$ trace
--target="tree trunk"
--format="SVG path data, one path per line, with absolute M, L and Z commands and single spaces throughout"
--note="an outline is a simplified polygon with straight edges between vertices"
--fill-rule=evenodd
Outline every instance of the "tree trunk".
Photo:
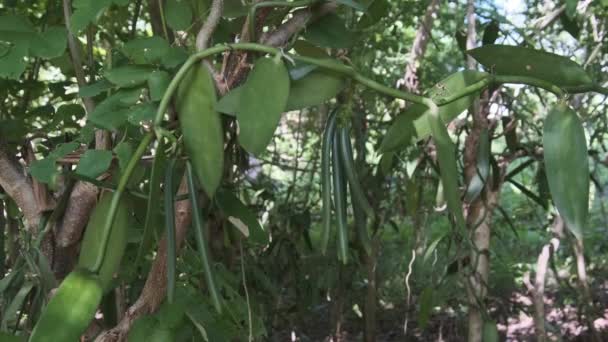
M 418 69 L 427 47 L 428 41 L 431 36 L 432 27 L 439 8 L 439 0 L 431 0 L 431 2 L 428 6 L 416 33 L 416 35 L 409 56 L 404 75 L 397 83 L 397 87 L 407 90 L 409 92 L 418 93 L 419 81 Z

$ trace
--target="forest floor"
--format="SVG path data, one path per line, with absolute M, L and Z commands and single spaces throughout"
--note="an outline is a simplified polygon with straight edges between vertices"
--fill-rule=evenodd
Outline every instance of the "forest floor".
M 440 312 L 436 310 L 430 319 L 427 327 L 423 330 L 416 326 L 416 312 L 410 312 L 407 335 L 404 334 L 404 323 L 406 315 L 405 305 L 384 309 L 378 309 L 376 342 L 419 341 L 456 342 L 466 341 L 466 312 L 447 307 Z M 314 315 L 308 315 L 309 319 L 291 320 L 293 324 L 289 330 L 278 331 L 269 339 L 274 342 L 296 341 L 350 342 L 363 341 L 364 320 L 353 311 L 344 315 L 339 337 L 329 337 L 330 325 L 328 310 L 324 308 Z M 513 294 L 508 301 L 501 301 L 500 305 L 492 305 L 493 317 L 498 317 L 498 328 L 501 341 L 535 341 L 532 297 L 518 292 Z M 583 317 L 579 314 L 581 310 L 571 303 L 557 303 L 555 294 L 547 294 L 545 302 L 547 312 L 546 321 L 548 336 L 551 341 L 594 341 Z M 608 341 L 608 307 L 603 299 L 599 301 L 605 304 L 597 311 L 592 320 L 601 341 Z M 608 298 L 608 287 L 603 287 L 593 294 L 595 298 Z

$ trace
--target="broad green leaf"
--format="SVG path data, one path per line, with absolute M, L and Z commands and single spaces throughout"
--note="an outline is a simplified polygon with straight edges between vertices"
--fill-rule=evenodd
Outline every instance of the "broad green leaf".
M 425 264 L 430 260 L 431 256 L 435 251 L 436 250 L 438 245 L 444 237 L 446 235 L 442 235 L 434 240 L 427 248 L 423 257 L 423 263 L 425 263 Z
M 215 109 L 219 112 L 229 115 L 234 116 L 237 110 L 243 89 L 244 89 L 242 85 L 231 90 L 222 97 L 216 104 Z
M 128 121 L 135 125 L 139 125 L 143 122 L 150 122 L 154 120 L 156 113 L 157 109 L 157 105 L 153 103 L 149 102 L 144 102 L 146 103 L 141 103 L 134 106 L 130 108 L 128 115 Z
M 132 144 L 127 141 L 123 141 L 118 144 L 113 150 L 116 155 L 121 171 L 125 171 L 124 170 L 130 159 L 134 151 Z
M 335 97 L 344 87 L 346 83 L 344 79 L 334 72 L 317 69 L 300 79 L 291 82 L 287 103 L 284 111 L 290 111 L 315 106 Z M 220 99 L 215 109 L 225 114 L 232 115 L 236 112 L 244 86 L 241 86 L 233 89 Z
M 234 194 L 226 190 L 223 190 L 218 192 L 216 199 L 219 206 L 227 220 L 248 239 L 252 243 L 262 245 L 266 245 L 269 240 L 268 234 L 260 223 L 256 215 Z
M 346 83 L 344 79 L 332 71 L 318 69 L 311 72 L 301 79 L 291 82 L 288 99 L 285 110 L 288 111 L 300 109 L 318 105 L 336 96 L 344 87 Z
M 67 31 L 65 27 L 59 26 L 51 26 L 43 32 L 32 39 L 30 46 L 30 51 L 32 55 L 47 59 L 62 56 L 67 46 Z
M 121 87 L 132 87 L 147 82 L 150 75 L 154 72 L 153 68 L 147 66 L 131 65 L 115 68 L 106 71 L 104 75 L 109 81 Z
M 0 78 L 18 79 L 25 70 L 27 64 L 25 60 L 27 53 L 28 48 L 27 44 L 16 44 L 9 48 L 6 48 L 4 54 L 0 58 Z
M 566 89 L 573 87 L 587 86 L 594 83 L 583 67 L 570 59 L 562 56 L 540 50 L 515 46 L 499 45 L 488 45 L 476 49 L 468 50 L 467 53 L 473 57 L 486 68 L 497 75 L 531 77 L 549 82 L 559 87 Z
M 337 0 L 336 3 L 345 5 L 346 6 L 350 7 L 359 11 L 363 12 L 366 10 L 366 6 L 356 1 L 352 0 Z
M 309 42 L 305 40 L 301 39 L 295 42 L 293 46 L 294 50 L 300 55 L 310 57 L 322 59 L 326 59 L 330 57 L 324 49 L 320 48 Z
M 249 152 L 255 155 L 261 154 L 270 142 L 278 125 L 282 112 L 285 110 L 289 93 L 289 86 L 290 82 L 288 73 L 283 61 L 276 57 L 272 58 L 261 58 L 256 61 L 247 79 L 238 104 L 236 115 L 239 125 L 239 143 Z
M 305 32 L 304 37 L 310 42 L 320 47 L 333 48 L 348 48 L 353 45 L 357 37 L 353 31 L 346 28 L 344 21 L 336 15 L 326 15 L 309 26 Z
M 298 80 L 306 76 L 311 72 L 319 68 L 318 67 L 318 66 L 306 63 L 298 62 L 297 62 L 289 67 L 289 72 L 290 78 L 293 82 L 294 81 Z
M 222 179 L 224 164 L 224 134 L 220 114 L 215 111 L 216 99 L 216 92 L 214 82 L 206 67 L 198 65 L 191 68 L 179 85 L 176 98 L 176 105 L 179 117 L 179 122 L 183 135 L 184 143 L 199 182 L 209 197 L 213 196 Z
M 381 152 L 395 151 L 408 145 L 413 140 L 420 140 L 426 138 L 432 133 L 427 118 L 425 106 L 418 104 L 413 104 L 403 113 L 396 117 L 393 123 L 387 132 L 382 142 L 380 149 Z M 464 70 L 453 74 L 444 79 L 431 88 L 426 95 L 437 101 L 457 93 L 466 87 L 482 80 L 488 76 L 487 73 L 469 70 Z M 468 109 L 478 95 L 478 93 L 473 93 L 460 99 L 439 107 L 439 115 L 444 123 L 448 123 L 464 111 Z
M 155 328 L 159 324 L 158 319 L 151 315 L 143 315 L 135 321 L 132 327 L 129 331 L 127 342 L 148 342 L 151 335 Z
M 10 333 L 2 332 L 0 330 L 0 341 L 7 342 L 25 342 L 26 340 L 25 336 L 17 336 L 9 334 Z
M 499 340 L 498 330 L 495 322 L 491 321 L 486 321 L 484 322 L 483 331 L 483 342 L 498 342 Z
M 161 59 L 161 64 L 167 68 L 174 68 L 180 65 L 186 61 L 189 56 L 185 49 L 181 47 L 171 47 L 167 53 Z
M 51 158 L 46 158 L 38 160 L 32 162 L 29 168 L 30 175 L 40 182 L 48 184 L 53 184 L 57 173 L 57 167 L 55 163 L 55 159 Z
M 565 11 L 566 15 L 570 18 L 572 18 L 576 15 L 576 11 L 579 0 L 565 0 L 566 5 L 566 9 Z
M 82 156 L 75 170 L 75 173 L 89 178 L 95 178 L 99 176 L 106 171 L 109 167 L 111 163 L 113 157 L 111 151 L 103 150 L 87 150 Z
M 156 316 L 159 321 L 161 326 L 168 329 L 173 329 L 179 327 L 179 326 L 185 318 L 185 304 L 181 301 L 176 301 L 170 304 L 167 302 L 164 303 L 156 314 Z
M 367 28 L 372 26 L 379 22 L 383 18 L 389 13 L 390 9 L 390 3 L 386 0 L 373 0 L 369 6 L 364 14 L 359 21 L 357 26 L 360 28 Z
M 64 143 L 60 144 L 50 153 L 48 158 L 53 158 L 58 159 L 63 157 L 67 154 L 77 149 L 80 145 L 78 142 L 71 142 L 67 143 Z
M 57 110 L 52 120 L 70 120 L 74 119 L 77 120 L 83 118 L 85 114 L 85 109 L 79 104 L 72 103 L 66 104 L 60 106 Z
M 421 294 L 419 299 L 420 303 L 418 319 L 419 326 L 423 330 L 425 329 L 432 312 L 433 306 L 433 288 L 429 286 L 424 289 Z
M 454 144 L 449 136 L 446 126 L 439 116 L 429 114 L 426 116 L 431 128 L 433 140 L 435 144 L 437 152 L 437 158 L 439 165 L 441 181 L 445 198 L 447 203 L 448 209 L 453 216 L 456 224 L 462 231 L 466 227 L 463 213 L 458 184 L 458 169 L 455 154 L 455 148 Z
M 241 17 L 248 14 L 248 8 L 243 1 L 239 0 L 224 0 L 224 9 L 221 15 L 225 18 L 236 18 Z
M 493 20 L 488 23 L 483 32 L 482 43 L 482 45 L 487 45 L 494 44 L 494 43 L 498 37 L 500 30 L 498 22 L 494 20 Z
M 115 86 L 106 79 L 102 79 L 96 82 L 79 88 L 79 97 L 93 97 L 102 93 L 114 87 Z
M 18 312 L 22 307 L 27 296 L 33 288 L 35 283 L 32 281 L 28 281 L 23 284 L 20 290 L 19 290 L 3 313 L 3 317 L 1 325 L 5 327 L 7 322 L 15 320 L 17 317 Z
M 163 59 L 171 52 L 172 48 L 166 40 L 157 36 L 152 37 L 138 38 L 128 41 L 121 50 L 134 64 L 154 64 L 161 63 Z
M 544 122 L 543 135 L 543 141 L 544 159 L 548 184 L 553 201 L 559 213 L 563 218 L 567 228 L 580 240 L 583 238 L 583 231 L 587 221 L 589 200 L 589 170 L 586 140 L 583 125 L 577 114 L 563 102 L 551 109 Z
M 171 80 L 170 76 L 167 72 L 163 71 L 153 71 L 149 76 L 147 81 L 150 95 L 150 99 L 153 101 L 160 101 L 162 98 Z
M 569 33 L 573 38 L 578 39 L 580 35 L 580 27 L 577 22 L 575 18 L 571 18 L 566 15 L 561 15 L 560 17 L 560 21 L 565 31 Z
M 111 4 L 122 5 L 126 5 L 130 2 L 127 0 L 75 0 L 72 4 L 75 9 L 70 19 L 70 28 L 74 33 L 78 33 L 84 29 L 90 23 L 95 23 L 97 19 Z
M 165 5 L 165 14 L 167 23 L 172 29 L 180 31 L 188 29 L 192 24 L 192 16 L 193 12 L 190 6 L 186 0 L 168 0 Z
M 135 89 L 124 89 L 117 92 L 100 103 L 97 106 L 93 112 L 89 114 L 88 118 L 91 123 L 100 128 L 111 130 L 116 130 L 123 126 L 127 122 L 128 118 L 132 113 L 132 111 L 129 107 L 137 102 L 141 93 L 141 88 L 137 88 Z

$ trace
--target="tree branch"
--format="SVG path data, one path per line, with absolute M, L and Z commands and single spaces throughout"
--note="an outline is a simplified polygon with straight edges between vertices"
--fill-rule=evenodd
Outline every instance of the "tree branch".
M 210 12 L 205 22 L 201 28 L 196 38 L 196 49 L 199 51 L 203 50 L 207 48 L 211 37 L 217 26 L 221 17 L 223 9 L 223 0 L 213 0 L 211 7 Z
M 23 166 L 11 155 L 7 151 L 7 147 L 4 143 L 0 142 L 0 185 L 9 196 L 13 199 L 24 214 L 27 229 L 32 232 L 38 226 L 40 217 L 35 196 L 31 182 L 26 175 Z
M 313 9 L 309 8 L 304 8 L 293 12 L 292 18 L 287 21 L 278 27 L 272 32 L 263 36 L 261 40 L 262 44 L 278 47 L 284 46 L 292 36 L 304 29 L 309 22 L 314 21 L 326 15 L 335 11 L 338 5 L 334 2 L 327 2 Z
M 99 335 L 95 341 L 98 342 L 116 342 L 125 341 L 129 331 L 136 319 L 143 315 L 157 311 L 165 296 L 167 288 L 167 240 L 165 235 L 159 243 L 157 256 L 152 265 L 142 292 L 137 300 L 127 311 L 122 319 L 117 326 Z M 175 202 L 176 247 L 178 251 L 184 239 L 192 218 L 192 206 L 189 200 Z M 188 194 L 187 177 L 183 176 L 178 191 L 178 196 Z

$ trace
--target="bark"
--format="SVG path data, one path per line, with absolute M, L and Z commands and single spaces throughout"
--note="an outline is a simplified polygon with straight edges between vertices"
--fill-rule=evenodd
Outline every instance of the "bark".
M 33 233 L 38 226 L 40 218 L 40 211 L 39 211 L 31 180 L 27 176 L 24 168 L 8 151 L 8 147 L 0 140 L 0 185 L 8 195 L 13 199 L 24 215 L 26 228 Z
M 560 240 L 556 238 L 552 238 L 548 244 L 544 246 L 538 258 L 534 286 L 533 296 L 535 312 L 534 319 L 536 337 L 538 342 L 543 342 L 547 339 L 545 327 L 545 321 L 544 294 L 546 274 L 550 258 L 559 247 Z
M 420 65 L 420 61 L 424 56 L 431 33 L 434 20 L 440 7 L 439 5 L 440 1 L 438 0 L 432 0 L 428 6 L 416 34 L 409 56 L 404 75 L 397 83 L 397 87 L 399 87 L 413 93 L 418 93 L 419 81 L 418 69 Z
M 4 233 L 7 228 L 7 223 L 6 219 L 4 215 L 4 204 L 3 200 L 0 200 L 0 276 L 5 277 L 6 251 L 5 247 L 6 245 L 5 237 L 10 235 Z
M 372 243 L 372 250 L 370 255 L 363 254 L 366 268 L 367 278 L 367 287 L 365 303 L 365 313 L 364 317 L 365 321 L 365 342 L 372 342 L 376 341 L 376 326 L 377 280 L 376 268 L 377 264 L 377 256 L 378 244 L 375 238 Z
M 213 0 L 210 12 L 205 22 L 199 32 L 196 38 L 196 49 L 199 51 L 206 49 L 213 33 L 215 30 L 221 18 L 222 13 L 223 9 L 223 0 Z
M 155 312 L 159 307 L 165 297 L 167 288 L 167 245 L 166 236 L 163 236 L 159 244 L 156 258 L 153 263 L 142 291 L 138 299 L 126 312 L 117 326 L 99 335 L 95 341 L 98 342 L 112 342 L 125 341 L 129 331 L 136 319 L 143 315 Z M 187 230 L 190 225 L 192 217 L 192 208 L 190 200 L 183 200 L 175 203 L 176 246 L 176 250 L 179 251 L 183 241 L 185 239 Z M 188 188 L 186 178 L 184 175 L 178 190 L 178 196 L 188 194 Z
M 467 280 L 467 290 L 469 299 L 468 328 L 468 342 L 482 342 L 483 328 L 482 306 L 487 292 L 486 286 L 489 272 L 489 259 L 490 229 L 492 202 L 497 200 L 497 195 L 487 190 L 491 188 L 487 184 L 482 194 L 470 204 L 467 214 L 467 225 L 471 231 L 470 238 L 474 247 L 471 253 L 471 275 Z M 487 120 L 483 114 L 484 110 L 477 100 L 470 109 L 473 117 L 473 127 L 466 139 L 464 152 L 465 180 L 468 185 L 477 172 L 477 149 L 479 136 L 482 129 L 487 128 Z M 475 0 L 468 0 L 467 15 L 467 35 L 466 46 L 468 50 L 476 47 Z M 472 57 L 467 56 L 467 69 L 476 69 L 476 62 Z
M 291 18 L 270 33 L 263 36 L 261 40 L 262 44 L 278 47 L 284 46 L 291 38 L 293 36 L 303 30 L 310 23 L 330 13 L 334 13 L 337 7 L 337 3 L 330 1 L 313 9 L 309 8 L 301 9 L 293 12 Z
M 55 233 L 57 234 L 59 245 L 57 260 L 53 260 L 53 266 L 55 273 L 59 276 L 66 273 L 72 268 L 74 263 L 71 259 L 77 254 L 76 245 L 80 238 L 96 202 L 99 190 L 94 186 L 86 182 L 78 181 L 73 188 L 67 203 L 65 212 L 62 219 L 55 228 Z M 63 0 L 63 12 L 68 33 L 68 46 L 78 85 L 80 88 L 88 84 L 85 75 L 83 67 L 83 61 L 79 42 L 70 28 L 71 8 L 71 0 Z M 111 137 L 109 132 L 98 130 L 95 134 L 95 149 L 110 149 L 111 145 Z M 95 104 L 92 98 L 86 97 L 82 99 L 88 115 L 95 109 Z M 88 39 L 89 50 L 92 54 L 92 39 Z M 90 54 L 89 59 L 94 58 Z

